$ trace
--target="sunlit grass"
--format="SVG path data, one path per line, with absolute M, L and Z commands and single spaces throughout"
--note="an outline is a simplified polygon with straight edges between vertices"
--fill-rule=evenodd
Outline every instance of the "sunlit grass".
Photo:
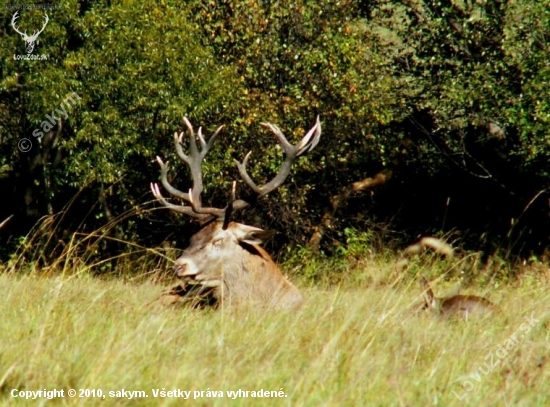
M 91 398 L 76 400 L 87 405 L 180 405 L 182 398 L 153 398 L 153 389 L 223 392 L 224 399 L 202 397 L 192 401 L 191 405 L 385 405 L 507 405 L 544 406 L 550 401 L 550 372 L 547 361 L 550 354 L 549 311 L 550 296 L 544 286 L 533 284 L 518 289 L 506 286 L 489 297 L 503 308 L 504 315 L 469 321 L 442 320 L 429 316 L 411 316 L 408 310 L 420 298 L 418 285 L 343 285 L 324 289 L 313 287 L 304 289 L 305 305 L 300 311 L 289 313 L 264 310 L 243 310 L 197 311 L 161 306 L 154 301 L 164 287 L 147 282 L 126 282 L 79 276 L 42 278 L 36 275 L 19 276 L 0 274 L 0 288 L 4 299 L 0 304 L 0 394 L 6 403 L 30 403 L 10 397 L 12 390 L 101 389 L 107 396 L 105 400 Z M 531 315 L 539 320 L 486 376 L 478 370 L 488 359 Z M 285 398 L 229 398 L 226 391 L 284 390 Z M 150 397 L 137 400 L 109 397 L 108 391 L 143 390 Z M 65 397 L 53 401 L 58 404 L 74 404 L 75 400 Z M 453 392 L 464 398 L 460 402 Z M 359 267 L 352 273 L 362 273 Z

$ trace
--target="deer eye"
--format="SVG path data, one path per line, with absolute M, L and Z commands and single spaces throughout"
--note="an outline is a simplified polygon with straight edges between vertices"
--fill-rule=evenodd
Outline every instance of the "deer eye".
M 223 238 L 219 238 L 219 239 L 214 240 L 212 243 L 213 246 L 216 247 L 220 246 L 223 241 Z

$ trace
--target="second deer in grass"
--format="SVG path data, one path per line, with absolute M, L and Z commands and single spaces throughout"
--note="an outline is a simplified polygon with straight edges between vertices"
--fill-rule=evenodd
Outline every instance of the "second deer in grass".
M 450 317 L 459 317 L 467 320 L 471 314 L 477 316 L 481 316 L 500 311 L 498 307 L 485 298 L 472 295 L 456 295 L 443 298 L 439 298 L 435 297 L 427 280 L 421 276 L 420 283 L 422 287 L 425 302 L 420 308 L 420 310 L 429 310 L 435 314 Z

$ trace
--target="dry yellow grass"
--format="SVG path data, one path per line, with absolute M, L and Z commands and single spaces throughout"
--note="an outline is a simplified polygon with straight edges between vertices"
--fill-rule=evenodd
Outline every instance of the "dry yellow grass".
M 64 390 L 64 397 L 51 400 L 54 405 L 181 405 L 183 398 L 154 396 L 156 391 L 191 391 L 188 405 L 207 406 L 280 406 L 353 406 L 358 405 L 391 406 L 463 405 L 488 406 L 545 406 L 550 404 L 550 369 L 549 296 L 547 288 L 541 284 L 522 289 L 504 288 L 490 297 L 503 308 L 505 314 L 468 322 L 410 315 L 407 311 L 419 298 L 420 290 L 417 286 L 394 289 L 387 286 L 356 288 L 306 289 L 304 309 L 294 313 L 259 310 L 219 311 L 195 311 L 147 304 L 158 296 L 163 287 L 147 283 L 127 283 L 80 276 L 46 278 L 0 274 L 0 289 L 4 298 L 0 305 L 0 398 L 4 404 L 39 405 L 43 399 L 29 401 L 12 397 L 14 391 Z M 282 398 L 230 397 L 228 391 L 284 391 Z M 105 397 L 69 398 L 68 389 L 100 390 Z M 149 397 L 122 398 L 111 392 L 123 391 L 142 391 Z M 520 329 L 530 316 L 538 320 L 527 332 Z M 501 360 L 496 353 L 506 343 L 509 348 Z M 218 398 L 207 397 L 208 391 L 217 393 Z M 516 333 L 517 343 L 508 341 Z M 195 391 L 205 393 L 195 399 Z

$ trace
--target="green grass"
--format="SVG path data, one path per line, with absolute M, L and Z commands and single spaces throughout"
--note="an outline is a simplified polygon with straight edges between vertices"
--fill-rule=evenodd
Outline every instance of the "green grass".
M 550 404 L 550 372 L 549 295 L 545 284 L 528 284 L 519 288 L 508 286 L 490 294 L 490 299 L 502 307 L 505 315 L 470 321 L 442 320 L 429 316 L 412 316 L 406 311 L 420 298 L 417 284 L 397 286 L 365 284 L 359 287 L 349 284 L 331 288 L 312 287 L 303 289 L 306 300 L 301 311 L 290 313 L 262 310 L 216 311 L 197 311 L 161 306 L 154 301 L 164 287 L 147 282 L 127 282 L 79 276 L 42 278 L 35 275 L 19 276 L 0 274 L 0 289 L 3 295 L 0 305 L 0 398 L 3 404 L 40 405 L 41 400 L 28 401 L 11 398 L 12 389 L 33 390 L 70 389 L 101 389 L 107 398 L 57 398 L 47 405 L 182 405 L 181 398 L 153 398 L 153 389 L 203 391 L 222 391 L 225 398 L 191 398 L 187 405 L 210 406 L 241 405 L 334 406 L 359 405 L 392 406 L 470 405 L 475 406 L 545 406 Z M 540 320 L 508 353 L 492 371 L 475 378 L 477 369 L 490 359 L 485 359 L 521 327 L 525 317 L 531 315 Z M 284 390 L 286 398 L 228 398 L 226 391 Z M 144 390 L 149 397 L 131 400 L 109 397 L 108 392 L 122 390 Z M 463 383 L 467 380 L 474 386 L 460 402 L 453 394 L 464 395 Z M 443 292 L 437 283 L 436 294 Z

